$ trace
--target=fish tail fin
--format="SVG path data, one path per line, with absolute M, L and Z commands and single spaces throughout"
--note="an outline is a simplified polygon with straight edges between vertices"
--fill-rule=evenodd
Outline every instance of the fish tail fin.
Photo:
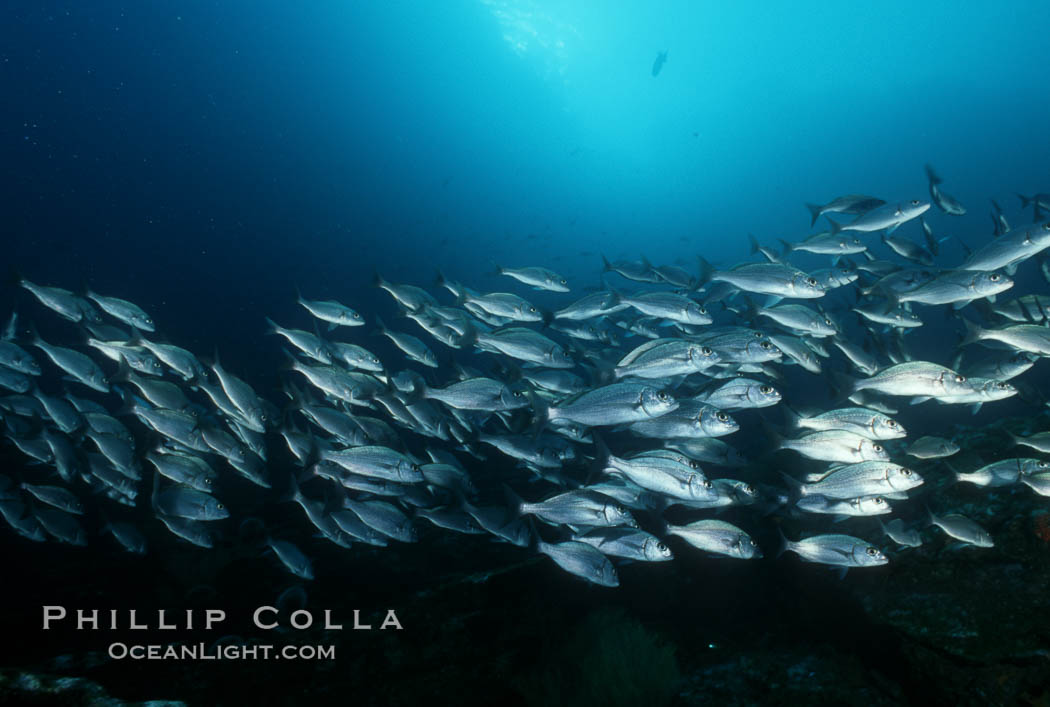
M 784 247 L 780 257 L 784 257 L 790 254 L 794 249 L 794 245 L 790 243 L 784 239 L 780 238 L 777 239 L 782 245 Z
M 269 334 L 276 334 L 280 331 L 280 326 L 267 316 L 265 318 L 268 327 L 266 333 Z
M 653 525 L 653 530 L 655 535 L 666 537 L 670 534 L 670 524 L 662 516 L 654 514 Z
M 522 509 L 526 506 L 526 502 L 511 489 L 507 484 L 502 484 L 503 495 L 515 517 L 519 517 L 523 514 Z
M 378 332 L 375 332 L 375 334 L 380 335 L 385 335 L 388 331 L 387 327 L 381 317 L 377 313 L 376 318 L 376 324 L 378 328 Z
M 526 522 L 529 530 L 529 540 L 528 547 L 531 552 L 537 552 L 545 554 L 544 552 L 545 544 L 539 533 L 539 530 L 533 517 L 529 516 Z
M 931 185 L 936 185 L 941 184 L 943 180 L 936 174 L 933 168 L 930 164 L 925 164 L 925 170 L 926 174 Z
M 293 410 L 297 410 L 302 408 L 308 402 L 305 395 L 301 389 L 288 380 L 282 381 L 282 390 L 290 399 L 288 409 Z
M 595 462 L 603 467 L 607 465 L 612 456 L 611 452 L 604 439 L 596 430 L 592 430 L 591 434 L 596 448 Z
M 767 421 L 763 418 L 762 423 L 762 427 L 765 434 L 773 442 L 773 452 L 784 448 L 784 438 L 782 434 Z
M 785 424 L 788 429 L 794 430 L 799 428 L 803 416 L 786 404 L 782 404 L 781 406 L 785 420 Z
M 109 383 L 126 383 L 130 381 L 132 370 L 126 359 L 122 356 L 121 356 L 118 363 L 118 369 L 109 379 Z
M 792 499 L 796 501 L 804 495 L 802 488 L 804 483 L 800 481 L 783 471 L 778 471 L 778 473 L 783 479 L 791 495 Z
M 43 343 L 45 343 L 41 337 L 33 321 L 27 319 L 28 344 L 39 347 Z
M 960 346 L 963 346 L 974 343 L 980 340 L 984 331 L 981 327 L 968 319 L 964 317 L 960 317 L 966 329 L 964 337 L 961 341 Z
M 157 502 L 160 491 L 160 484 L 161 484 L 159 471 L 154 470 L 153 481 L 151 489 L 150 504 L 151 508 L 157 513 Z
M 527 392 L 533 412 L 533 417 L 529 427 L 534 438 L 538 438 L 549 423 L 551 415 L 551 409 L 546 400 L 531 390 Z
M 745 295 L 743 296 L 744 304 L 743 310 L 739 312 L 739 316 L 746 321 L 753 322 L 758 316 L 759 310 L 758 306 L 751 297 Z
M 372 283 L 374 287 L 380 288 L 384 287 L 387 283 L 380 274 L 377 270 L 373 270 L 373 274 Z
M 134 415 L 137 409 L 153 410 L 155 407 L 142 397 L 135 394 L 129 391 L 125 390 L 122 395 L 122 404 L 113 415 L 116 417 Z
M 141 332 L 133 324 L 130 328 L 131 335 L 127 342 L 128 346 L 142 346 L 144 339 Z
M 786 552 L 791 551 L 791 543 L 788 539 L 779 524 L 777 526 L 777 531 L 779 539 L 778 549 L 776 555 L 777 559 Z
M 811 227 L 815 225 L 816 221 L 820 216 L 823 207 L 820 205 L 810 203 L 806 203 L 805 206 L 809 211 L 811 215 Z
M 924 522 L 927 527 L 935 524 L 937 518 L 929 507 L 925 502 L 923 505 L 923 511 L 922 522 Z
M 1027 208 L 1030 203 L 1034 200 L 1034 197 L 1027 197 L 1019 193 L 1016 193 L 1016 196 L 1020 199 L 1021 203 L 1021 209 Z
M 595 479 L 604 473 L 612 456 L 611 452 L 601 435 L 595 430 L 591 430 L 591 436 L 596 448 L 596 452 L 594 460 L 589 470 L 586 481 L 587 484 L 593 483 Z
M 600 254 L 603 263 L 603 267 L 602 272 L 609 272 L 613 270 L 612 266 L 610 262 L 604 254 Z
M 13 309 L 10 317 L 4 329 L 0 339 L 5 340 L 16 340 L 18 333 L 18 311 Z
M 295 357 L 293 353 L 286 348 L 282 347 L 281 351 L 283 355 L 284 363 L 282 369 L 284 371 L 296 371 L 302 366 L 301 362 Z
M 863 380 L 853 378 L 845 374 L 839 372 L 833 371 L 831 384 L 837 400 L 844 400 L 855 394 L 859 390 L 863 387 Z
M 831 226 L 831 233 L 836 234 L 843 230 L 843 225 L 837 222 L 826 216 L 827 220 Z
M 298 502 L 302 497 L 301 491 L 295 474 L 294 472 L 288 475 L 288 490 L 277 499 L 278 503 Z
M 699 272 L 698 282 L 700 286 L 710 281 L 715 272 L 714 266 L 709 263 L 703 256 L 697 255 L 697 257 Z
M 756 237 L 751 233 L 747 233 L 748 237 L 750 246 L 749 254 L 755 254 L 759 252 L 761 246 Z

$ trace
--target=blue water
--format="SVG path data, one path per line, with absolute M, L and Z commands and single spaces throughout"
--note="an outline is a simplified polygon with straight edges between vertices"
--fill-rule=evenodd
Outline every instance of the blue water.
M 944 244 L 938 265 L 952 264 L 991 237 L 990 198 L 1002 205 L 1012 225 L 1031 221 L 1015 195 L 1050 191 L 1046 49 L 1050 4 L 1045 2 L 725 3 L 472 0 L 296 3 L 269 0 L 153 3 L 7 0 L 0 11 L 2 265 L 39 283 L 111 294 L 136 302 L 161 323 L 162 336 L 204 357 L 219 349 L 224 363 L 278 401 L 280 344 L 264 337 L 266 315 L 291 326 L 309 325 L 294 299 L 297 286 L 311 299 L 339 299 L 372 317 L 394 313 L 388 296 L 370 285 L 374 274 L 431 288 L 439 270 L 482 291 L 511 288 L 493 266 L 546 265 L 567 276 L 575 294 L 599 283 L 601 256 L 678 264 L 695 273 L 697 253 L 724 267 L 748 257 L 748 232 L 772 245 L 813 233 L 804 204 L 860 192 L 889 200 L 928 199 L 924 163 L 935 165 L 946 190 L 970 209 L 962 218 L 930 210 L 925 217 Z M 933 361 L 950 362 L 960 326 L 931 319 L 910 341 Z M 934 410 L 930 432 L 945 433 L 949 421 L 983 422 L 1029 409 L 1012 399 L 972 419 L 967 410 Z M 23 290 L 0 287 L 0 313 L 17 307 L 30 320 L 48 317 Z M 1028 293 L 1041 276 L 1031 262 L 1017 276 L 1017 291 Z M 354 339 L 392 358 L 387 342 L 366 334 Z M 566 300 L 531 292 L 529 298 L 545 308 Z M 827 261 L 800 254 L 792 261 L 804 269 Z M 921 242 L 917 221 L 899 232 Z M 653 61 L 662 50 L 668 61 L 654 78 Z
M 582 284 L 595 280 L 599 253 L 692 265 L 694 252 L 726 265 L 747 254 L 746 234 L 797 239 L 808 232 L 804 204 L 856 191 L 895 199 L 926 197 L 924 162 L 936 165 L 949 192 L 971 207 L 963 219 L 929 214 L 934 229 L 979 244 L 990 232 L 988 197 L 996 198 L 1014 221 L 1021 217 L 1014 193 L 1046 190 L 1050 145 L 1045 132 L 1045 3 L 1012 3 L 1009 9 L 982 3 L 886 4 L 840 8 L 817 2 L 740 8 L 707 3 L 483 2 L 296 3 L 250 2 L 147 4 L 32 2 L 6 4 L 2 64 L 6 102 L 0 140 L 7 169 L 4 210 L 8 260 L 36 280 L 75 287 L 81 280 L 141 303 L 184 340 L 207 329 L 227 345 L 260 329 L 260 312 L 282 313 L 297 283 L 309 294 L 368 301 L 373 266 L 391 278 L 430 283 L 437 265 L 454 277 L 477 281 L 493 264 L 549 264 Z M 661 49 L 669 58 L 655 79 L 649 69 Z

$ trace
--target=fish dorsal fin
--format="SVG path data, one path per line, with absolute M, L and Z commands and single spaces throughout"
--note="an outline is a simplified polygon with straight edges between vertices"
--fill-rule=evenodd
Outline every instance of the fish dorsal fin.
M 636 361 L 640 356 L 658 347 L 667 345 L 673 342 L 677 342 L 682 340 L 676 339 L 661 338 L 650 341 L 638 347 L 629 353 L 622 359 L 618 362 L 617 366 L 625 366 L 630 365 Z

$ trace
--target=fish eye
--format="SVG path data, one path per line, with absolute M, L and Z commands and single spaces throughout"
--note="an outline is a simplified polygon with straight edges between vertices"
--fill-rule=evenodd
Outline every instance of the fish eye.
M 707 314 L 707 308 L 702 305 L 698 307 L 698 311 L 702 314 Z
M 900 474 L 905 477 L 910 476 L 912 472 L 908 469 L 904 468 L 900 470 Z
M 868 547 L 865 552 L 870 556 L 876 556 L 879 552 L 876 548 L 872 547 Z
M 998 281 L 1000 277 L 998 274 L 994 273 L 990 275 L 989 276 L 989 280 L 993 282 L 994 282 Z
M 692 469 L 697 470 L 700 468 L 700 463 L 695 460 L 690 460 L 688 463 L 689 465 Z
M 658 542 L 656 547 L 658 551 L 663 552 L 667 550 L 667 548 L 662 542 Z
M 205 484 L 210 485 L 212 484 L 212 480 L 211 478 L 207 478 L 204 480 Z
M 883 498 L 881 497 L 877 497 L 873 499 L 873 503 L 876 505 L 883 505 L 885 502 Z
M 713 483 L 709 480 L 704 480 L 702 485 L 705 489 L 709 489 L 713 488 Z
M 876 444 L 877 445 L 873 445 L 873 450 L 876 452 L 882 452 L 884 448 L 880 445 Z
M 761 393 L 765 395 L 771 394 L 773 392 L 773 388 L 772 387 L 767 385 L 764 385 L 759 388 L 760 392 Z
M 912 200 L 911 203 L 914 206 L 918 206 L 920 202 L 918 201 L 920 200 Z
M 537 311 L 535 307 L 529 307 L 529 312 L 534 313 Z
M 355 312 L 352 314 L 352 318 L 356 319 L 360 319 L 361 317 L 361 315 L 359 313 Z
M 1050 467 L 1050 463 L 1043 461 L 1039 461 L 1037 465 L 1040 468 L 1045 468 Z
M 666 400 L 670 397 L 669 396 L 666 392 L 662 392 L 658 393 L 658 398 L 661 400 Z
M 565 279 L 561 279 L 560 282 L 560 284 L 564 285 L 568 283 L 567 282 Z
M 961 383 L 966 381 L 966 379 L 964 376 L 960 375 L 957 374 L 955 378 L 956 382 Z
M 729 420 L 729 416 L 725 413 L 723 412 L 719 412 L 716 416 L 717 419 L 722 422 L 726 422 Z
M 222 510 L 225 508 L 223 504 L 222 503 L 218 503 L 216 507 L 218 510 Z
M 757 544 L 753 539 L 749 539 L 749 542 L 751 546 L 756 547 L 757 545 Z
M 766 349 L 772 348 L 770 342 L 766 341 L 762 341 L 760 344 L 761 348 Z
M 752 335 L 756 338 L 761 338 L 765 335 L 762 332 L 758 331 L 754 331 Z
M 709 356 L 713 354 L 713 350 L 708 347 L 705 346 L 701 348 L 701 353 L 705 356 Z
M 895 428 L 899 425 L 898 424 L 895 420 L 891 419 L 887 419 L 885 423 L 888 427 Z
M 818 282 L 815 278 L 809 277 L 806 281 L 809 285 L 813 286 L 817 286 Z
M 832 326 L 832 320 L 829 319 L 831 318 L 825 318 L 825 323 L 830 326 L 831 324 Z

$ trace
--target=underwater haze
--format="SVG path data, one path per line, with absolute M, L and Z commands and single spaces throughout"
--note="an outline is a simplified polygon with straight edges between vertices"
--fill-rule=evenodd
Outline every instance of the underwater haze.
M 11 260 L 24 269 L 44 251 L 63 255 L 32 264 L 37 279 L 118 284 L 125 297 L 183 311 L 189 297 L 221 302 L 222 309 L 195 308 L 207 329 L 245 335 L 257 322 L 231 312 L 272 310 L 298 284 L 365 290 L 373 270 L 400 270 L 403 280 L 430 281 L 438 264 L 457 277 L 528 259 L 540 247 L 576 280 L 591 280 L 597 253 L 672 261 L 702 251 L 714 263 L 744 256 L 747 234 L 792 238 L 805 228 L 803 204 L 857 191 L 904 200 L 925 194 L 924 162 L 949 175 L 957 196 L 967 202 L 995 197 L 1010 211 L 1020 206 L 1012 193 L 1038 190 L 1050 160 L 1041 23 L 1050 12 L 1043 3 L 885 4 L 844 8 L 821 2 L 735 8 L 718 3 L 454 2 L 312 3 L 249 2 L 148 4 L 16 2 L 6 8 L 3 73 L 9 96 L 4 125 L 8 221 L 14 244 Z M 988 217 L 977 208 L 956 229 L 985 234 Z M 657 78 L 650 74 L 652 59 L 665 49 L 669 58 Z
M 70 2 L 8 0 L 0 10 L 3 253 L 0 312 L 0 540 L 7 566 L 1 602 L 0 700 L 52 705 L 175 699 L 185 704 L 409 704 L 455 698 L 461 705 L 1040 704 L 1050 698 L 1050 620 L 1041 617 L 1050 570 L 1050 429 L 1047 363 L 1050 352 L 1050 153 L 1046 2 L 723 3 L 568 0 Z M 110 653 L 114 641 L 184 645 L 329 644 L 339 651 L 329 661 L 130 661 Z M 231 617 L 221 629 L 131 630 L 41 630 L 42 606 L 179 614 L 219 607 Z M 372 630 L 290 629 L 286 616 L 296 607 L 352 625 L 371 620 Z M 258 606 L 278 606 L 282 627 L 272 632 L 249 620 Z M 378 629 L 392 609 L 402 627 Z

